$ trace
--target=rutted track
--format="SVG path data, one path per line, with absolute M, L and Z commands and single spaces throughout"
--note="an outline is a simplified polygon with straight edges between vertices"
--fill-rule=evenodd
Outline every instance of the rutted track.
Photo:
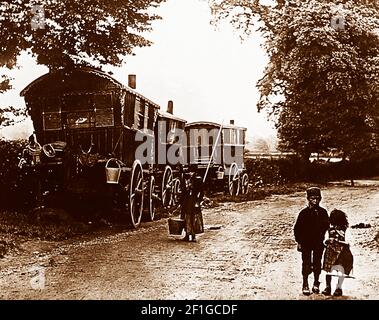
M 11 257 L 1 262 L 0 281 L 2 299 L 300 299 L 324 299 L 322 295 L 301 296 L 300 254 L 296 251 L 292 228 L 298 212 L 305 204 L 304 193 L 296 193 L 291 195 L 270 197 L 264 200 L 237 204 L 228 203 L 217 208 L 204 210 L 205 233 L 200 236 L 197 243 L 188 243 L 168 235 L 166 219 L 146 224 L 139 230 L 97 236 L 83 241 L 54 244 L 49 243 L 38 252 L 18 260 Z M 371 223 L 372 229 L 352 229 L 352 250 L 355 256 L 354 279 L 346 280 L 343 299 L 378 299 L 379 278 L 377 268 L 378 245 L 374 239 L 379 223 L 379 187 L 375 184 L 362 187 L 332 186 L 323 191 L 324 198 L 321 204 L 329 211 L 335 207 L 346 210 L 351 225 L 362 222 Z M 29 269 L 34 266 L 43 266 L 46 278 L 45 289 L 35 290 L 30 287 L 31 273 Z M 28 246 L 37 247 L 37 242 Z M 210 228 L 217 225 L 221 228 Z

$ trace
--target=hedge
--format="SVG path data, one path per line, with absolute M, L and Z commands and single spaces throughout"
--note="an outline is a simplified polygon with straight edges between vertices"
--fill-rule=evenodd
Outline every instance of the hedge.
M 23 150 L 27 144 L 27 140 L 16 140 L 12 141 L 6 140 L 0 140 L 0 180 L 1 208 L 13 208 L 21 206 L 24 202 L 26 196 L 25 194 L 25 190 L 22 190 L 18 165 Z
M 245 159 L 246 168 L 253 186 L 272 185 L 283 185 L 289 182 L 306 182 L 325 183 L 332 180 L 350 179 L 367 178 L 365 177 L 379 176 L 379 155 L 360 162 L 352 163 L 345 161 L 336 163 L 326 162 L 305 162 L 296 157 L 292 157 L 276 159 Z M 18 168 L 18 164 L 23 150 L 27 144 L 27 140 L 18 140 L 14 141 L 0 140 L 0 176 L 1 208 L 12 209 L 28 206 L 33 206 L 33 193 L 35 188 L 30 184 L 34 182 L 29 179 L 29 185 L 25 184 L 28 179 L 23 179 Z
M 356 179 L 372 177 L 379 175 L 379 156 L 373 156 L 372 158 L 353 163 L 348 161 L 334 162 L 306 162 L 296 157 L 276 159 L 245 159 L 246 168 L 253 185 L 277 185 L 284 184 L 288 182 L 306 182 L 325 183 L 329 181 L 349 179 Z

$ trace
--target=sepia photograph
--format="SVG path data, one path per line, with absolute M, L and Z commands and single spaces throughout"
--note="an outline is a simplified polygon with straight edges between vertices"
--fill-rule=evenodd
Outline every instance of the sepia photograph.
M 238 303 L 257 301 L 362 301 L 379 300 L 379 0 L 10 0 L 0 2 L 0 300 L 109 300 L 138 301 L 136 320 L 148 316 L 162 319 L 182 316 L 235 316 L 241 309 Z

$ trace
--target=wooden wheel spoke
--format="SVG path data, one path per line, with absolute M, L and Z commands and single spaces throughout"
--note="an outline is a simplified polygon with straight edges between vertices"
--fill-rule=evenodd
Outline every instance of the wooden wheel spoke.
M 135 194 L 137 195 L 141 195 L 143 192 L 143 190 L 139 189 L 135 189 Z
M 158 198 L 159 199 L 155 193 L 155 179 L 153 175 L 151 175 L 147 184 L 148 185 L 144 185 L 141 191 L 145 195 L 145 199 L 143 204 L 144 210 L 144 216 L 145 220 L 149 221 L 153 221 L 155 217 L 155 202 Z
M 172 170 L 170 166 L 166 166 L 163 176 L 162 181 L 161 189 L 162 201 L 162 205 L 165 207 L 171 205 L 173 194 L 172 196 L 173 181 L 173 177 Z
M 173 199 L 173 203 L 174 205 L 178 205 L 179 203 L 179 199 L 181 192 L 181 183 L 179 179 L 174 179 L 173 184 L 172 195 Z
M 130 183 L 129 206 L 129 212 L 132 224 L 134 228 L 138 227 L 141 221 L 143 206 L 144 191 L 143 188 L 143 173 L 141 164 L 136 160 L 133 165 Z
M 138 188 L 140 187 L 142 183 L 142 180 L 139 175 L 138 179 L 138 183 L 136 187 L 136 189 L 140 189 Z
M 240 176 L 237 165 L 234 163 L 233 163 L 230 168 L 229 171 L 229 193 L 231 196 L 238 195 L 240 186 Z
M 247 173 L 244 173 L 241 180 L 241 193 L 243 194 L 247 194 L 248 192 L 249 182 L 249 178 Z

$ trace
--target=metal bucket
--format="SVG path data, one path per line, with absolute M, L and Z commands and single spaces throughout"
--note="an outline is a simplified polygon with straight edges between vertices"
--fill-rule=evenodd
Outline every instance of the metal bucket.
M 216 175 L 217 173 L 217 179 L 223 179 L 224 177 L 224 172 L 222 171 L 217 171 Z
M 105 167 L 106 173 L 106 182 L 109 184 L 118 184 L 121 172 L 121 168 L 119 162 L 115 159 L 112 158 L 108 160 Z M 112 161 L 117 164 L 117 167 L 109 167 L 109 165 L 111 161 Z
M 169 234 L 174 235 L 181 235 L 185 226 L 185 223 L 183 219 L 177 218 L 169 218 L 168 221 L 169 230 Z

